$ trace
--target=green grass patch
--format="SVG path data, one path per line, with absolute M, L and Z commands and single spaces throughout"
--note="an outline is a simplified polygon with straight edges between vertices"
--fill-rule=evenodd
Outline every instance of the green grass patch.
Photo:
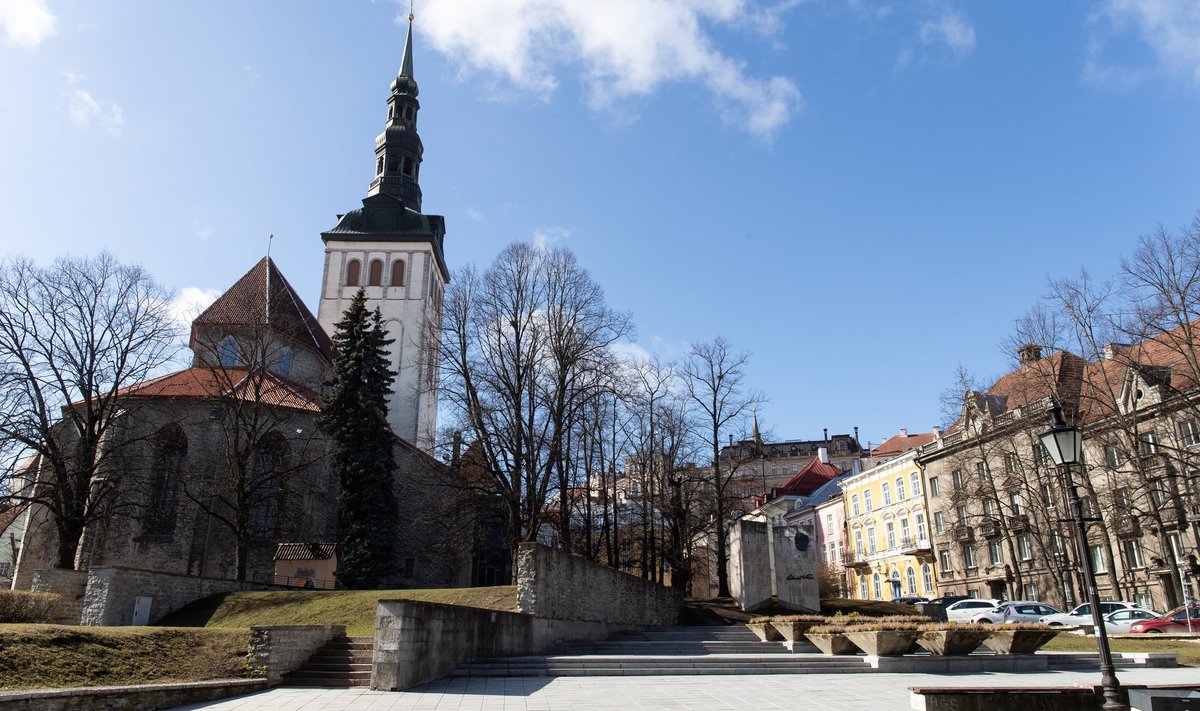
M 1178 664 L 1189 666 L 1200 666 L 1200 643 L 1181 640 L 1157 640 L 1151 635 L 1146 635 L 1146 639 L 1109 639 L 1111 650 L 1115 653 L 1125 652 L 1130 653 L 1169 653 L 1178 655 Z M 1042 648 L 1048 651 L 1097 652 L 1096 637 L 1063 633 Z
M 247 633 L 243 630 L 212 630 L 128 627 L 115 628 L 20 624 L 0 624 L 0 689 L 15 689 L 121 685 L 154 682 L 180 682 L 243 677 L 248 647 Z
M 475 588 L 354 591 L 281 591 L 235 592 L 205 598 L 166 617 L 161 624 L 175 627 L 244 628 L 259 625 L 313 625 L 318 624 L 345 625 L 348 636 L 369 636 L 373 634 L 377 604 L 380 599 L 403 599 L 516 612 L 516 590 L 513 585 Z

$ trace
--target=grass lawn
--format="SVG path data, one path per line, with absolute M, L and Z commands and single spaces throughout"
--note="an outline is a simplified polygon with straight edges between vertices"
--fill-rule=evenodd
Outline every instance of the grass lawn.
M 246 630 L 208 630 L 136 627 L 85 627 L 52 625 L 0 624 L 0 689 L 46 688 L 80 686 L 107 686 L 153 682 L 190 681 L 242 677 L 248 648 Z
M 516 590 L 514 585 L 476 588 L 355 591 L 277 591 L 228 593 L 203 599 L 166 617 L 161 624 L 175 627 L 246 628 L 255 625 L 286 625 L 325 624 L 346 625 L 348 636 L 369 636 L 373 634 L 377 602 L 381 599 L 405 599 L 516 612 Z
M 1131 653 L 1172 653 L 1177 655 L 1179 665 L 1200 666 L 1200 643 L 1181 640 L 1156 640 L 1153 635 L 1145 635 L 1146 639 L 1110 639 L 1110 647 L 1114 653 L 1126 652 Z M 1096 638 L 1063 633 L 1042 648 L 1049 651 L 1097 652 Z

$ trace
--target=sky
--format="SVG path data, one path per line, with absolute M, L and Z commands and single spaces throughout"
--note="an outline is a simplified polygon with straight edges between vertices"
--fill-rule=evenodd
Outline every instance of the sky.
M 985 381 L 1009 370 L 1015 359 L 1000 346 L 1052 276 L 1112 273 L 1141 234 L 1186 223 L 1200 210 L 1200 4 L 1190 0 L 1011 1 L 895 0 L 417 0 L 415 7 L 415 73 L 420 86 L 424 211 L 447 217 L 446 258 L 452 270 L 472 262 L 484 268 L 506 244 L 520 240 L 569 247 L 605 289 L 611 306 L 632 313 L 638 336 L 625 350 L 679 359 L 692 343 L 722 335 L 750 356 L 746 383 L 768 395 L 759 419 L 774 439 L 805 439 L 860 429 L 861 440 L 877 443 L 901 429 L 926 432 L 940 421 L 939 400 L 960 365 Z M 399 68 L 409 6 L 388 0 L 168 3 L 151 0 L 0 0 L 0 255 L 22 254 L 43 262 L 108 249 L 124 261 L 141 263 L 188 305 L 203 304 L 246 272 L 268 249 L 291 283 L 314 309 L 324 260 L 320 234 L 366 195 L 390 82 Z

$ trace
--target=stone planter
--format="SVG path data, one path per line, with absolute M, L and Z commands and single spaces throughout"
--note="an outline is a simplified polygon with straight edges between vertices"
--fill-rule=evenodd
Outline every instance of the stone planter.
M 1032 654 L 1060 633 L 1056 630 L 1028 630 L 999 628 L 990 632 L 983 644 L 999 654 Z
M 837 633 L 815 634 L 807 632 L 804 636 L 826 655 L 845 655 L 856 654 L 860 651 L 857 646 L 847 638 L 845 634 Z
M 917 639 L 917 643 L 932 654 L 937 655 L 967 655 L 977 649 L 990 634 L 990 630 L 955 629 L 923 632 Z
M 745 625 L 763 642 L 782 641 L 785 637 L 769 622 L 752 622 Z
M 793 643 L 805 641 L 805 634 L 812 628 L 824 623 L 819 621 L 805 622 L 785 622 L 773 621 L 771 624 L 784 640 Z
M 876 656 L 898 656 L 908 653 L 914 646 L 921 633 L 916 630 L 847 630 L 845 634 L 849 640 L 869 655 Z

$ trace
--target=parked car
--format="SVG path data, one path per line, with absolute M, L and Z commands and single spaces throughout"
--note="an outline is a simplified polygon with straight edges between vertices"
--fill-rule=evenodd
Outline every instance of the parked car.
M 959 601 L 973 599 L 968 596 L 952 595 L 948 595 L 942 597 L 936 598 L 924 604 L 920 609 L 922 613 L 935 621 L 944 622 L 947 620 L 946 613 L 946 607 Z
M 970 618 L 971 622 L 978 623 L 1003 623 L 1036 622 L 1046 615 L 1060 614 L 1059 610 L 1038 601 L 1012 601 L 1003 603 L 992 609 L 981 612 Z
M 1189 610 L 1181 606 L 1156 619 L 1134 622 L 1129 630 L 1133 633 L 1189 633 L 1189 611 L 1190 613 L 1191 631 L 1200 633 L 1200 604 L 1192 603 Z
M 1138 622 L 1156 619 L 1163 615 L 1159 612 L 1144 608 L 1134 607 L 1110 613 L 1104 617 L 1106 631 L 1111 634 L 1123 634 L 1130 633 L 1133 625 Z M 1200 624 L 1196 628 L 1200 631 Z
M 975 615 L 986 610 L 992 609 L 1000 605 L 1002 601 L 995 599 L 988 599 L 972 598 L 952 603 L 945 608 L 947 621 L 966 621 L 970 619 Z
M 1069 612 L 1049 615 L 1042 617 L 1039 621 L 1054 627 L 1074 627 L 1083 624 L 1092 624 L 1093 620 L 1090 604 L 1085 603 L 1078 606 Z M 1101 613 L 1105 615 L 1125 609 L 1137 607 L 1133 602 L 1118 601 L 1120 602 L 1100 602 Z
M 921 604 L 925 604 L 929 601 L 926 598 L 918 596 L 905 596 L 903 597 L 899 597 L 893 598 L 892 602 L 897 603 L 914 605 Z

